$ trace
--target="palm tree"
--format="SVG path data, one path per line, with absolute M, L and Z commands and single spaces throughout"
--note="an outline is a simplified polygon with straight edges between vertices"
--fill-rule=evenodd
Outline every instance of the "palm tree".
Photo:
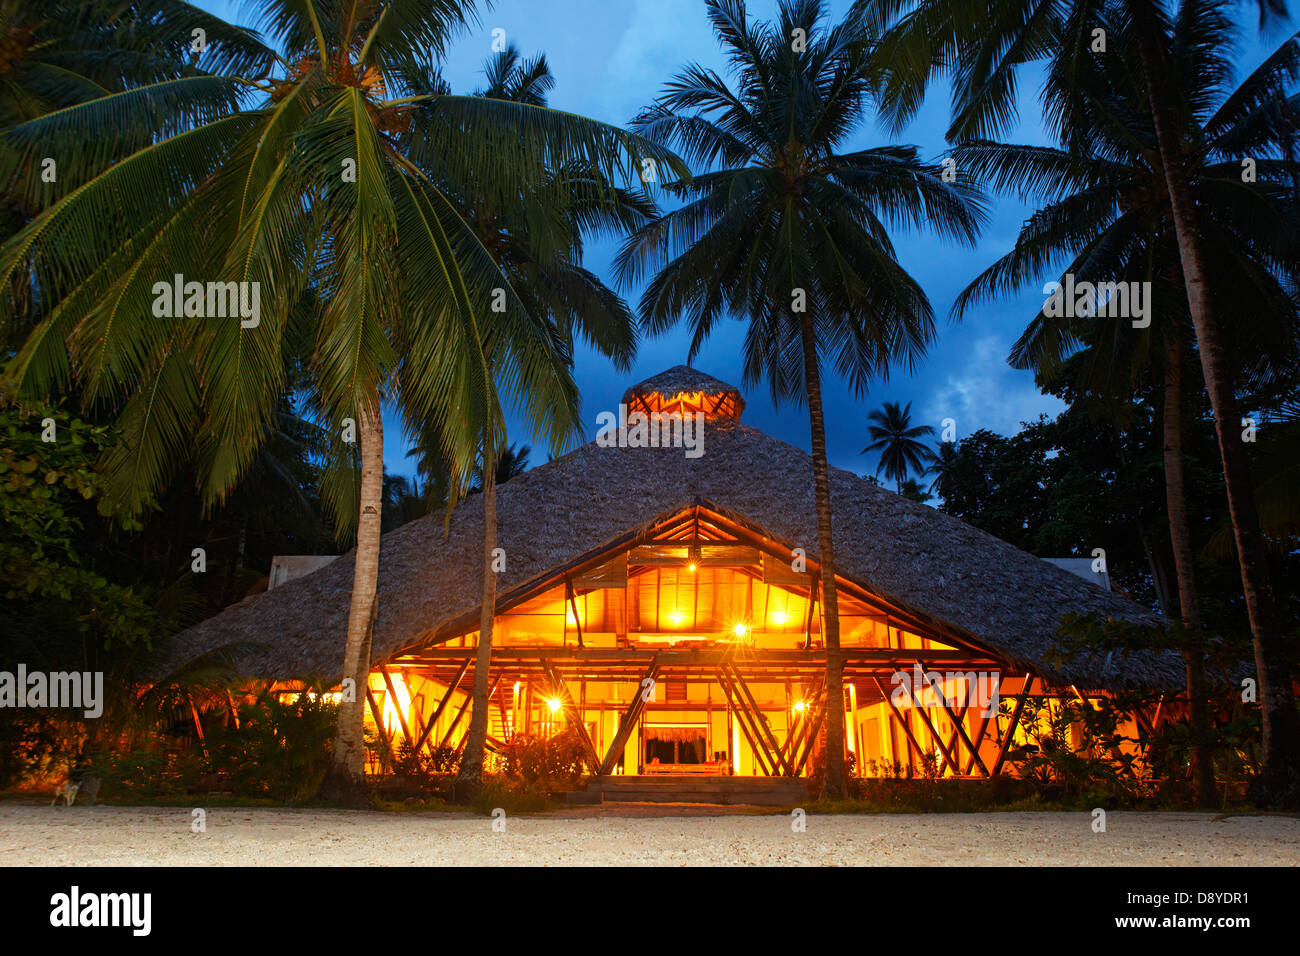
M 960 452 L 956 441 L 946 441 L 939 444 L 937 453 L 931 451 L 931 463 L 925 470 L 924 474 L 935 476 L 928 489 L 928 493 L 947 499 L 955 482 L 960 458 Z
M 882 89 L 894 123 L 901 126 L 918 110 L 930 78 L 942 70 L 954 80 L 954 120 L 948 138 L 957 142 L 996 135 L 1014 120 L 1017 68 L 1025 63 L 1050 59 L 1048 96 L 1074 97 L 1073 79 L 1097 43 L 1115 43 L 1115 35 L 1096 33 L 1102 11 L 1111 8 L 1122 30 L 1134 41 L 1155 138 L 1155 153 L 1167 193 L 1196 349 L 1212 408 L 1247 611 L 1251 626 L 1263 719 L 1264 757 L 1260 797 L 1284 803 L 1300 802 L 1300 727 L 1275 598 L 1270 584 L 1265 541 L 1260 530 L 1246 449 L 1238 433 L 1240 414 L 1228 352 L 1207 269 L 1208 256 L 1194 199 L 1191 171 L 1201 146 L 1182 119 L 1188 110 L 1174 90 L 1176 72 L 1164 43 L 1170 34 L 1170 19 L 1161 0 L 1094 0 L 1027 5 L 1019 0 L 1002 0 L 976 5 L 956 0 L 855 0 L 853 11 L 874 28 L 885 29 L 880 55 L 891 67 Z M 1257 0 L 1261 25 L 1287 18 L 1286 0 Z M 1273 90 L 1257 89 L 1232 107 L 1242 113 L 1253 111 Z M 1283 114 L 1266 125 L 1274 136 L 1294 136 L 1294 122 Z M 1196 0 L 1195 5 L 1219 13 L 1229 5 L 1215 0 Z
M 930 425 L 911 426 L 910 402 L 901 410 L 898 403 L 885 402 L 882 410 L 874 410 L 868 414 L 868 420 L 875 423 L 868 426 L 869 435 L 874 440 L 860 453 L 879 452 L 880 458 L 875 474 L 879 476 L 883 472 L 886 478 L 895 480 L 898 493 L 902 493 L 903 483 L 912 472 L 925 473 L 926 465 L 934 459 L 934 453 L 918 438 L 933 435 L 935 430 Z
M 208 72 L 255 72 L 270 65 L 268 51 L 251 31 L 232 25 L 200 9 L 177 0 L 152 0 L 147 16 L 127 17 L 119 0 L 5 0 L 0 5 L 0 128 L 7 128 L 48 113 L 140 85 Z M 193 50 L 194 30 L 201 29 L 207 42 L 201 53 Z
M 498 487 L 512 479 L 521 475 L 528 470 L 531 447 L 527 444 L 520 445 L 512 443 L 501 452 L 496 464 L 494 482 Z M 470 488 L 470 493 L 479 493 L 483 490 L 481 481 L 476 481 Z
M 76 378 L 88 403 L 117 409 L 124 438 L 110 465 L 125 507 L 143 510 L 182 461 L 200 464 L 202 499 L 218 504 L 244 473 L 263 437 L 286 376 L 283 349 L 291 307 L 307 292 L 317 297 L 308 397 L 335 439 L 323 492 L 342 531 L 355 530 L 357 540 L 338 732 L 326 794 L 347 802 L 363 802 L 363 715 L 381 531 L 383 402 L 389 402 L 408 423 L 439 422 L 445 455 L 464 472 L 476 458 L 494 462 L 510 404 L 552 447 L 561 447 L 577 423 L 576 390 L 551 324 L 538 319 L 464 219 L 443 183 L 478 182 L 495 194 L 527 194 L 559 169 L 592 169 L 603 182 L 630 178 L 645 159 L 681 171 L 671 153 L 615 127 L 525 104 L 422 92 L 415 87 L 447 42 L 475 16 L 468 2 L 364 0 L 340 4 L 306 0 L 267 0 L 261 24 L 282 56 L 265 47 L 257 70 L 167 78 L 40 116 L 7 131 L 0 172 L 39 213 L 0 249 L 0 281 L 30 284 L 23 307 L 5 297 L 0 323 L 34 325 L 7 376 L 21 394 L 48 392 Z M 164 322 L 171 295 L 155 291 L 176 276 L 202 283 L 232 283 L 260 307 L 244 321 L 206 309 L 202 295 Z M 40 157 L 64 156 L 57 184 L 39 180 Z
M 1011 364 L 1034 370 L 1045 385 L 1070 374 L 1077 379 L 1075 393 L 1132 401 L 1136 390 L 1162 394 L 1166 499 L 1181 611 L 1193 732 L 1197 740 L 1193 778 L 1197 801 L 1205 806 L 1213 794 L 1213 766 L 1208 741 L 1203 643 L 1191 532 L 1184 489 L 1183 418 L 1192 393 L 1183 380 L 1191 328 L 1163 171 L 1151 162 L 1157 144 L 1138 71 L 1093 59 L 1071 77 L 1079 96 L 1054 98 L 1051 122 L 1071 147 L 1059 149 L 974 142 L 956 150 L 957 161 L 977 175 L 1050 201 L 1024 223 L 1015 248 L 978 277 L 956 302 L 958 314 L 974 301 L 1036 281 L 1043 266 L 1065 254 L 1073 258 L 1064 271 L 1077 281 L 1152 281 L 1150 328 L 1138 329 L 1118 320 L 1038 314 L 1012 350 Z M 1231 74 L 1229 24 L 1208 8 L 1189 3 L 1178 12 L 1165 45 L 1175 68 L 1179 101 L 1198 104 L 1193 121 L 1206 132 L 1191 173 L 1204 243 L 1212 250 L 1225 281 L 1220 310 L 1238 319 L 1232 349 L 1234 365 L 1271 374 L 1294 365 L 1300 320 L 1280 270 L 1300 247 L 1300 222 L 1286 186 L 1300 169 L 1293 160 L 1269 156 L 1269 144 L 1258 137 L 1269 116 L 1286 108 L 1289 64 L 1297 63 L 1293 40 L 1230 93 L 1218 92 L 1224 77 Z M 1240 156 L 1244 145 L 1261 163 L 1257 182 L 1242 183 Z M 1132 67 L 1138 55 L 1116 39 L 1113 54 Z M 1123 38 L 1119 25 L 1102 16 L 1099 21 L 1111 36 Z M 1240 110 L 1241 101 L 1254 101 L 1255 109 Z M 1271 321 L 1251 324 L 1260 315 Z
M 967 181 L 945 182 L 942 167 L 922 162 L 912 146 L 889 146 L 845 151 L 846 142 L 862 124 L 871 95 L 873 61 L 857 20 L 825 25 L 817 0 L 780 0 L 776 22 L 750 23 L 744 0 L 707 0 L 706 13 L 733 69 L 734 85 L 708 68 L 692 64 L 669 83 L 657 102 L 636 118 L 632 128 L 658 143 L 678 145 L 686 158 L 703 168 L 692 180 L 665 181 L 665 188 L 684 203 L 627 240 L 616 264 L 621 281 L 634 283 L 653 266 L 661 266 L 641 298 L 641 314 L 653 332 L 662 332 L 684 320 L 692 330 L 691 359 L 725 314 L 748 321 L 742 359 L 746 383 L 767 382 L 774 401 L 807 402 L 823 599 L 829 710 L 824 797 L 841 798 L 846 792 L 842 669 L 821 377 L 826 360 L 861 393 L 870 381 L 885 378 L 895 361 L 912 368 L 933 336 L 933 313 L 922 290 L 897 262 L 886 224 L 929 224 L 945 235 L 973 242 L 982 221 L 982 208 Z
M 636 320 L 625 301 L 581 265 L 584 240 L 587 235 L 623 235 L 647 222 L 657 212 L 645 189 L 620 189 L 602 169 L 588 162 L 560 162 L 525 189 L 502 189 L 470 168 L 447 163 L 442 156 L 427 156 L 423 170 L 440 185 L 467 225 L 506 276 L 529 315 L 544 330 L 555 361 L 568 369 L 578 334 L 622 369 L 629 368 L 636 348 Z M 481 786 L 488 725 L 489 668 L 496 584 L 496 486 L 525 469 L 528 446 L 517 456 L 511 447 L 496 450 L 507 440 L 502 425 L 492 454 L 480 453 L 476 470 L 478 479 L 468 490 L 483 492 L 485 521 L 483 601 L 471 711 L 458 777 L 458 789 L 468 796 Z M 475 97 L 545 109 L 554 80 L 543 54 L 524 61 L 513 45 L 485 62 L 486 85 Z M 442 441 L 425 445 L 426 471 L 447 473 L 448 503 L 454 501 L 466 478 L 445 455 Z M 441 77 L 425 77 L 426 88 L 446 93 Z M 495 359 L 492 342 L 486 338 L 482 347 L 490 365 Z M 500 149 L 510 150 L 509 129 L 501 130 Z M 425 427 L 420 437 L 428 439 L 438 431 Z

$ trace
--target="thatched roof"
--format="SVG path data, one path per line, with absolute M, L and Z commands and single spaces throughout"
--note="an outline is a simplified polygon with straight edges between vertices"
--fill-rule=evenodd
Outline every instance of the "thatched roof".
M 899 608 L 938 623 L 1014 665 L 1033 667 L 1042 675 L 1090 687 L 1177 686 L 1182 673 L 1176 656 L 1150 653 L 1079 661 L 1054 671 L 1048 659 L 1063 615 L 1071 611 L 1152 624 L 1161 620 L 1136 604 L 957 520 L 844 471 L 831 469 L 837 573 Z M 506 569 L 498 581 L 499 593 L 549 577 L 555 569 L 602 550 L 634 529 L 643 528 L 701 501 L 789 546 L 802 546 L 815 561 L 818 551 L 809 454 L 729 418 L 706 425 L 703 456 L 691 459 L 679 448 L 610 448 L 592 443 L 517 477 L 498 489 L 499 545 L 506 551 Z M 315 572 L 244 600 L 178 636 L 168 656 L 174 665 L 224 647 L 240 647 L 234 659 L 240 672 L 265 679 L 340 678 L 354 562 L 347 556 Z M 382 536 L 378 613 L 373 632 L 372 659 L 378 663 L 411 646 L 434 629 L 477 612 L 481 583 L 483 497 L 474 495 L 454 509 L 446 536 L 442 514 L 417 520 Z
M 709 396 L 729 395 L 735 403 L 734 417 L 739 418 L 745 406 L 742 394 L 736 387 L 686 365 L 678 365 L 630 387 L 623 396 L 623 404 L 632 405 L 635 398 L 657 394 L 667 398 L 681 394 L 702 393 Z

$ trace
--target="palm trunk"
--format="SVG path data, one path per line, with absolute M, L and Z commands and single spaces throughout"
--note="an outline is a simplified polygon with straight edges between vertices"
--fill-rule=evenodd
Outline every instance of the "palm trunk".
M 1194 805 L 1203 808 L 1210 806 L 1214 788 L 1213 757 L 1210 745 L 1203 645 L 1193 550 L 1185 496 L 1182 415 L 1182 345 L 1176 330 L 1171 330 L 1166 349 L 1163 422 L 1166 499 L 1182 622 L 1185 629 L 1184 655 L 1189 703 L 1189 723 L 1193 741 L 1191 768 Z
M 1204 251 L 1196 223 L 1196 213 L 1171 120 L 1173 113 L 1166 94 L 1152 0 L 1136 0 L 1131 6 L 1155 133 L 1168 190 L 1188 300 L 1206 387 L 1211 402 L 1254 649 L 1263 729 L 1263 762 L 1258 799 L 1280 805 L 1300 802 L 1300 719 L 1297 715 L 1289 668 L 1269 578 L 1266 549 L 1259 526 L 1246 453 L 1238 432 L 1240 418 L 1231 373 L 1207 281 Z
M 1172 614 L 1173 604 L 1173 598 L 1169 587 L 1165 565 L 1160 555 L 1154 548 L 1150 537 L 1141 521 L 1135 518 L 1134 522 L 1152 577 L 1158 603 L 1163 613 L 1167 615 Z
M 815 339 L 811 320 L 805 312 L 801 322 L 803 356 L 810 422 L 815 502 L 818 530 L 822 592 L 824 649 L 826 654 L 825 683 L 827 696 L 825 770 L 821 799 L 842 800 L 847 797 L 847 778 L 844 749 L 845 744 L 843 662 L 841 657 L 837 591 L 835 580 L 831 505 L 823 410 Z
M 365 786 L 364 769 L 365 754 L 364 722 L 370 662 L 372 628 L 377 610 L 377 583 L 380 545 L 383 484 L 383 429 L 378 397 L 374 395 L 372 408 L 360 410 L 358 426 L 361 454 L 360 508 L 354 562 L 354 574 L 345 653 L 344 679 L 352 679 L 354 694 L 345 694 L 340 706 L 332 763 L 321 790 L 322 798 L 349 806 L 367 808 L 372 805 Z
M 482 785 L 484 759 L 489 716 L 489 677 L 496 591 L 496 573 L 493 568 L 493 553 L 497 545 L 495 462 L 489 452 L 490 442 L 485 439 L 482 471 L 484 520 L 482 596 L 479 639 L 477 644 L 470 720 L 457 781 L 462 799 L 473 796 Z

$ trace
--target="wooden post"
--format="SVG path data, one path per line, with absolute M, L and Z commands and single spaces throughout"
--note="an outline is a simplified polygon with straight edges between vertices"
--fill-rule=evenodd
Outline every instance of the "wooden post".
M 824 694 L 821 699 L 815 717 L 809 724 L 801 756 L 797 762 L 792 767 L 789 776 L 798 777 L 815 747 L 817 737 L 828 710 L 832 705 L 829 694 Z
M 381 766 L 392 772 L 391 759 L 393 755 L 391 740 L 383 724 L 382 714 L 378 706 L 375 698 L 367 682 L 366 695 L 370 710 L 375 721 L 377 733 L 384 745 L 381 751 Z
M 1000 743 L 999 750 L 991 775 L 995 777 L 1000 774 L 1011 742 L 1033 683 L 1033 676 L 1027 673 L 1025 681 L 1014 708 L 1010 724 L 1004 738 Z
M 234 728 L 239 731 L 240 727 L 237 706 L 229 689 L 226 689 L 226 696 L 229 706 Z
M 809 587 L 809 607 L 805 625 L 805 631 L 804 650 L 811 650 L 812 625 L 816 608 L 818 591 L 820 580 L 820 571 L 813 573 Z
M 468 669 L 473 659 L 467 657 L 458 670 L 446 693 L 425 725 L 416 744 L 414 749 L 418 752 L 428 737 L 447 706 L 450 702 L 464 675 Z
M 628 740 L 642 713 L 646 704 L 644 683 L 646 679 L 656 680 L 659 670 L 659 656 L 657 652 L 645 674 L 637 683 L 633 697 L 624 713 L 614 738 L 599 768 L 599 775 L 604 776 L 611 774 L 619 756 L 625 748 Z
M 720 669 L 718 676 L 718 680 L 729 703 L 742 732 L 750 746 L 757 764 L 764 776 L 774 776 L 778 775 L 769 766 L 766 753 L 755 736 L 756 731 L 752 729 L 748 721 L 750 716 L 739 701 L 739 692 L 732 688 L 728 679 Z
M 576 595 L 569 578 L 566 574 L 564 581 L 565 586 L 566 598 L 573 613 L 577 633 L 578 647 L 580 649 L 584 648 L 584 640 L 581 622 L 576 604 Z M 567 632 L 567 616 L 566 618 L 566 634 Z
M 383 677 L 389 695 L 398 718 L 399 725 L 408 744 L 413 740 L 407 724 L 406 716 L 402 711 L 394 685 L 386 668 L 381 665 L 379 669 Z
M 730 668 L 730 675 L 742 698 L 752 709 L 751 716 L 760 735 L 770 748 L 770 752 L 777 770 L 787 776 L 792 776 L 789 765 L 780 751 L 774 735 L 763 719 L 763 716 L 752 694 L 735 666 L 730 664 L 724 664 L 723 669 Z

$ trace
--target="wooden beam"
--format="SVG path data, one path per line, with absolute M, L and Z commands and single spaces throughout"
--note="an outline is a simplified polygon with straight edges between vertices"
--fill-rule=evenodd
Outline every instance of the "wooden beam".
M 998 755 L 991 773 L 993 777 L 1000 775 L 1008 750 L 1021 716 L 1024 706 L 1032 688 L 1033 676 L 1027 673 L 1025 681 L 1014 708 L 1010 724 L 1004 738 L 1000 743 Z
M 981 710 L 981 719 L 973 739 L 976 748 L 980 747 L 986 734 L 989 721 L 996 716 L 997 707 L 991 716 L 988 712 L 988 706 L 994 702 L 990 700 Z M 974 766 L 974 759 L 966 761 L 966 775 L 970 775 Z M 1001 680 L 1001 673 L 997 677 L 997 689 L 995 695 L 1000 692 Z
M 439 747 L 443 747 L 447 746 L 465 712 L 469 709 L 473 699 L 473 695 L 472 690 L 467 692 L 464 700 L 454 716 L 452 721 L 440 742 Z
M 658 656 L 657 655 L 634 690 L 632 699 L 624 713 L 615 736 L 599 768 L 599 775 L 604 776 L 611 774 L 619 756 L 624 750 L 632 732 L 645 708 L 644 680 L 656 680 L 659 672 Z
M 890 695 L 885 689 L 878 678 L 872 677 L 874 681 L 894 715 L 909 741 L 918 756 L 923 758 L 927 752 L 916 739 L 909 724 L 903 717 L 894 703 Z
M 574 617 L 579 649 L 584 649 L 584 641 L 581 622 L 576 604 L 576 595 L 570 579 L 566 574 L 564 581 L 566 596 Z
M 792 758 L 797 751 L 797 740 L 801 739 L 812 716 L 807 705 L 819 700 L 822 692 L 823 677 L 817 676 L 810 686 L 809 691 L 804 697 L 805 708 L 792 723 L 785 742 L 781 748 L 783 755 Z
M 812 648 L 812 625 L 817 606 L 821 580 L 820 570 L 813 573 L 809 589 L 809 603 L 808 612 L 805 623 L 804 642 L 804 650 L 809 652 Z
M 391 739 L 385 729 L 381 712 L 367 681 L 366 695 L 369 706 L 376 725 L 377 734 L 384 743 L 384 747 L 380 753 L 380 764 L 392 773 L 393 767 L 391 760 L 393 756 L 393 748 Z
M 405 715 L 399 705 L 394 685 L 386 667 L 381 665 L 379 669 L 382 675 L 389 695 L 394 707 L 403 736 L 409 744 L 412 740 Z
M 504 688 L 498 688 L 499 692 L 496 696 L 496 700 L 501 718 L 502 730 L 503 734 L 509 733 L 513 737 L 513 728 L 507 714 L 505 704 L 505 695 Z
M 816 743 L 817 737 L 831 704 L 830 693 L 825 693 L 821 699 L 814 719 L 810 722 L 803 746 L 802 754 L 797 763 L 793 766 L 790 776 L 798 777 L 810 756 Z
M 951 756 L 943 746 L 942 738 L 938 734 L 924 709 L 917 700 L 915 693 L 907 681 L 907 675 L 900 671 L 896 671 L 904 680 L 901 686 L 906 688 L 913 705 L 911 709 L 917 712 L 918 716 L 922 721 L 931 734 L 932 738 L 944 759 L 945 764 L 951 769 L 954 775 L 960 775 L 960 771 Z
M 788 776 L 793 776 L 789 772 L 790 766 L 781 752 L 773 732 L 764 720 L 761 711 L 743 678 L 733 664 L 723 664 L 724 669 L 729 668 L 731 677 L 744 699 L 752 710 L 756 726 L 769 746 L 776 767 Z
M 581 713 L 577 708 L 570 693 L 559 674 L 548 660 L 543 659 L 543 665 L 548 678 L 559 694 L 567 722 L 578 734 L 584 750 L 585 757 L 594 773 L 599 771 L 601 762 L 584 724 Z
M 739 697 L 739 691 L 732 687 L 729 678 L 719 670 L 717 680 L 727 698 L 733 714 L 753 752 L 760 768 L 765 776 L 777 776 L 774 764 L 769 765 L 768 755 L 756 736 L 757 730 L 749 724 L 750 717 Z
M 227 688 L 225 695 L 229 706 L 234 728 L 239 731 L 240 726 L 237 706 L 233 698 L 231 691 Z
M 962 718 L 954 713 L 941 687 L 937 686 L 935 682 L 930 680 L 927 672 L 925 672 L 927 681 L 934 690 L 942 707 L 953 722 L 956 733 L 967 746 L 980 770 L 986 778 L 990 776 L 989 772 L 967 734 L 963 725 Z M 954 774 L 960 774 L 961 772 L 954 759 L 952 765 Z M 952 756 L 956 756 L 955 752 Z
M 447 687 L 447 691 L 435 709 L 433 714 L 424 726 L 414 749 L 418 752 L 426 740 L 452 698 L 474 658 L 465 658 L 452 681 Z

